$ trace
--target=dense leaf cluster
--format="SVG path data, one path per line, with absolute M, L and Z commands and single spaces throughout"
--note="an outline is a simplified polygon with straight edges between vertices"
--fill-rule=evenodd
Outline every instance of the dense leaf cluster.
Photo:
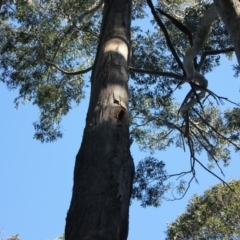
M 143 149 L 153 153 L 164 150 L 171 146 L 189 151 L 191 168 L 183 173 L 178 173 L 181 177 L 188 173 L 192 174 L 191 182 L 195 177 L 195 163 L 199 164 L 208 171 L 215 165 L 220 166 L 221 160 L 224 165 L 228 165 L 230 160 L 230 145 L 239 150 L 239 126 L 238 121 L 240 114 L 237 103 L 233 109 L 228 109 L 223 112 L 217 105 L 227 99 L 214 94 L 210 89 L 206 89 L 206 96 L 188 109 L 183 115 L 179 111 L 182 105 L 197 94 L 197 84 L 186 79 L 186 73 L 183 67 L 183 61 L 186 53 L 192 46 L 201 20 L 210 5 L 197 1 L 155 1 L 153 6 L 152 1 L 134 0 L 132 16 L 133 21 L 131 42 L 132 54 L 130 66 L 130 106 L 131 138 Z M 0 79 L 10 89 L 19 89 L 19 95 L 15 100 L 16 107 L 21 102 L 29 101 L 38 106 L 39 110 L 39 120 L 34 123 L 36 132 L 34 137 L 41 141 L 53 141 L 62 136 L 60 122 L 63 116 L 67 114 L 74 104 L 79 104 L 84 96 L 84 88 L 87 84 L 83 76 L 92 67 L 98 43 L 101 24 L 102 7 L 94 7 L 102 1 L 89 1 L 25 0 L 7 1 L 1 6 L 0 17 L 0 36 L 1 40 L 0 51 Z M 160 204 L 162 195 L 169 185 L 164 186 L 163 182 L 169 177 L 165 171 L 163 162 L 150 156 L 140 162 L 137 168 L 133 196 L 142 201 L 143 206 L 152 205 L 156 206 Z M 193 60 L 195 69 L 203 75 L 214 70 L 220 63 L 220 52 L 231 58 L 232 45 L 228 33 L 219 18 L 212 25 L 211 31 L 201 50 Z M 187 188 L 187 181 L 181 180 L 178 190 L 182 195 Z M 199 156 L 205 152 L 209 161 L 209 166 L 204 166 Z M 183 84 L 191 89 L 184 100 L 185 93 L 179 98 Z
M 36 131 L 35 138 L 44 141 L 52 141 L 62 136 L 59 126 L 62 117 L 68 113 L 74 101 L 78 105 L 84 96 L 83 86 L 84 82 L 83 74 L 71 75 L 64 73 L 82 70 L 91 66 L 96 48 L 99 27 L 95 25 L 97 16 L 85 19 L 80 19 L 79 23 L 74 20 L 76 12 L 81 11 L 88 8 L 91 1 L 79 1 L 71 5 L 67 1 L 62 3 L 55 1 L 37 1 L 31 2 L 23 0 L 19 0 L 14 3 L 8 1 L 3 5 L 0 16 L 0 36 L 1 40 L 0 53 L 0 63 L 1 73 L 0 80 L 5 83 L 9 89 L 19 89 L 19 95 L 15 100 L 16 108 L 21 101 L 30 101 L 39 107 L 40 112 L 39 121 L 35 122 L 34 125 Z M 58 70 L 60 69 L 66 70 L 64 72 Z
M 179 181 L 177 192 L 184 195 L 189 186 L 189 182 L 180 179 L 181 177 L 189 173 L 193 174 L 190 182 L 195 178 L 195 164 L 197 163 L 208 171 L 212 170 L 214 166 L 218 166 L 221 172 L 221 161 L 225 167 L 230 163 L 230 146 L 234 147 L 237 152 L 239 149 L 239 129 L 236 125 L 239 108 L 237 107 L 223 111 L 220 104 L 229 99 L 217 95 L 210 90 L 200 104 L 196 104 L 189 109 L 187 118 L 182 118 L 179 112 L 180 107 L 183 100 L 179 98 L 179 91 L 182 85 L 181 78 L 184 74 L 177 60 L 170 49 L 166 36 L 160 26 L 153 20 L 153 26 L 155 30 L 143 32 L 133 36 L 132 43 L 133 53 L 132 62 L 132 66 L 139 69 L 131 71 L 132 84 L 130 89 L 131 99 L 130 105 L 132 122 L 131 129 L 132 138 L 138 143 L 141 149 L 153 153 L 164 150 L 171 146 L 183 149 L 184 151 L 189 150 L 191 167 L 188 171 L 177 174 Z M 206 10 L 208 9 L 208 5 L 200 4 L 195 4 L 194 7 L 185 9 L 184 15 L 179 21 L 191 32 L 191 36 L 182 31 L 168 18 L 161 15 L 161 19 L 167 30 L 169 37 L 168 41 L 171 42 L 180 61 L 182 62 L 185 54 L 192 45 L 191 40 L 197 32 L 199 23 Z M 196 57 L 194 61 L 195 67 L 201 71 L 201 74 L 205 74 L 214 70 L 220 63 L 220 59 L 219 50 L 227 49 L 231 47 L 231 43 L 228 33 L 219 18 L 214 22 L 210 34 L 201 51 Z M 138 199 L 142 198 L 142 205 L 154 205 L 161 202 L 156 200 L 156 195 L 150 183 L 147 188 L 136 185 L 146 193 L 144 196 L 132 195 Z M 166 176 L 158 177 L 152 176 L 151 180 L 157 184 L 161 185 L 167 178 Z M 141 162 L 139 166 L 143 175 L 148 173 L 148 164 L 145 165 Z M 203 153 L 207 154 L 209 164 L 205 166 L 200 157 Z M 156 166 L 155 171 L 158 167 L 158 172 L 161 173 L 164 167 Z M 224 52 L 230 58 L 232 53 L 228 51 Z M 160 5 L 167 13 L 167 8 Z M 169 189 L 169 185 L 165 185 L 165 189 Z M 229 119 L 231 115 L 234 119 Z
M 230 188 L 223 185 L 224 184 L 219 184 L 215 186 L 204 192 L 205 193 L 201 196 L 196 195 L 190 200 L 185 213 L 181 214 L 176 221 L 168 225 L 167 238 L 172 240 L 176 239 L 180 240 L 181 239 L 191 240 L 192 239 L 198 240 L 203 239 L 239 239 L 240 237 L 240 193 L 240 180 L 236 180 L 228 183 Z

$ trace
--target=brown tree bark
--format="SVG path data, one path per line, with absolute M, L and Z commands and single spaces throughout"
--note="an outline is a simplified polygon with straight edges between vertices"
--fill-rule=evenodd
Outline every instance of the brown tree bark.
M 128 222 L 129 208 L 134 170 L 133 160 L 130 153 L 129 130 L 128 95 L 128 72 L 130 52 L 130 42 L 131 0 L 106 0 L 104 4 L 103 18 L 99 44 L 91 79 L 91 95 L 82 144 L 76 158 L 74 173 L 74 183 L 72 197 L 70 207 L 66 219 L 65 240 L 123 240 L 127 239 L 128 231 Z
M 216 9 L 222 20 L 226 26 L 227 30 L 229 33 L 231 37 L 235 50 L 236 55 L 238 60 L 239 65 L 240 63 L 240 1 L 238 0 L 214 0 L 214 2 Z

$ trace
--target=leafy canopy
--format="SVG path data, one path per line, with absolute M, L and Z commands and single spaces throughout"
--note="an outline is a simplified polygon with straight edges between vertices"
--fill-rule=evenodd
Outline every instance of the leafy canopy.
M 167 238 L 172 240 L 177 239 L 184 239 L 188 240 L 193 239 L 197 240 L 204 239 L 227 239 L 225 240 L 234 239 L 240 239 L 240 227 L 239 223 L 240 219 L 240 180 L 233 180 L 228 183 L 231 189 L 226 187 L 222 184 L 217 185 L 204 192 L 205 193 L 201 196 L 196 195 L 190 200 L 185 213 L 181 214 L 174 222 L 168 225 Z
M 190 169 L 182 173 L 172 174 L 180 178 L 178 193 L 184 195 L 192 180 L 196 179 L 195 164 L 198 164 L 208 171 L 214 174 L 211 169 L 216 165 L 221 169 L 220 164 L 227 166 L 230 161 L 230 146 L 239 151 L 239 122 L 240 112 L 238 104 L 224 111 L 218 106 L 228 98 L 220 96 L 208 89 L 208 81 L 205 77 L 206 73 L 213 71 L 220 63 L 220 54 L 224 54 L 230 59 L 232 55 L 233 47 L 229 36 L 223 24 L 214 11 L 214 6 L 204 1 L 168 1 L 134 0 L 132 15 L 132 37 L 131 41 L 132 55 L 129 71 L 130 75 L 130 106 L 131 139 L 140 146 L 141 150 L 147 150 L 151 154 L 173 147 L 189 151 L 190 157 Z M 103 1 L 90 1 L 82 0 L 78 1 L 38 0 L 7 0 L 2 3 L 0 14 L 0 36 L 1 40 L 0 51 L 0 80 L 11 90 L 16 89 L 20 92 L 15 101 L 16 108 L 20 103 L 30 102 L 39 108 L 39 119 L 34 123 L 35 133 L 34 138 L 43 142 L 53 141 L 62 136 L 60 124 L 63 116 L 67 114 L 74 105 L 78 105 L 84 97 L 84 93 L 88 84 L 85 74 L 92 69 L 98 43 L 101 25 Z M 133 193 L 133 197 L 142 201 L 143 206 L 151 205 L 159 206 L 164 192 L 171 187 L 162 183 L 172 176 L 165 172 L 165 162 L 150 155 L 145 159 L 141 160 L 137 167 Z M 183 85 L 188 85 L 190 89 L 184 100 L 178 98 L 177 93 L 181 90 Z M 199 157 L 205 152 L 209 162 L 208 166 L 204 165 Z M 185 174 L 191 174 L 190 183 L 181 179 Z M 202 34 L 202 28 L 206 33 L 203 37 L 199 38 Z

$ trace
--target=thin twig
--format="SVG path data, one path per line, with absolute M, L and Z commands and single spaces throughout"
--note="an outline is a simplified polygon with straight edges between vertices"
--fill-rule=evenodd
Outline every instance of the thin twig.
M 231 191 L 235 192 L 230 186 L 230 185 L 217 175 L 206 167 L 196 158 L 195 157 L 196 162 L 198 162 L 200 166 L 206 170 L 208 172 L 214 176 L 221 181 L 224 185 L 228 186 Z
M 205 146 L 194 132 L 193 133 L 193 134 L 200 144 L 211 157 L 212 157 L 220 171 L 223 176 L 225 177 L 225 175 L 217 160 L 213 154 L 212 155 L 211 150 L 208 150 L 206 146 Z M 209 146 L 210 144 L 211 149 L 213 149 L 213 147 L 209 142 L 203 135 L 200 130 L 196 127 L 198 130 L 200 134 L 207 143 Z

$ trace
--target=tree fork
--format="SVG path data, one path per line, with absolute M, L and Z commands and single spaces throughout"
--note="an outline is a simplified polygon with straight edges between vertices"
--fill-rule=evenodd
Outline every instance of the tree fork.
M 128 99 L 128 72 L 130 52 L 130 33 L 131 11 L 132 0 L 109 0 L 104 2 L 103 18 L 98 49 L 92 73 L 91 82 L 91 94 L 85 129 L 81 146 L 76 158 L 74 173 L 74 183 L 72 197 L 70 207 L 66 218 L 65 237 L 66 240 L 126 240 L 128 233 L 128 221 L 129 209 L 134 171 L 134 164 L 130 153 Z

